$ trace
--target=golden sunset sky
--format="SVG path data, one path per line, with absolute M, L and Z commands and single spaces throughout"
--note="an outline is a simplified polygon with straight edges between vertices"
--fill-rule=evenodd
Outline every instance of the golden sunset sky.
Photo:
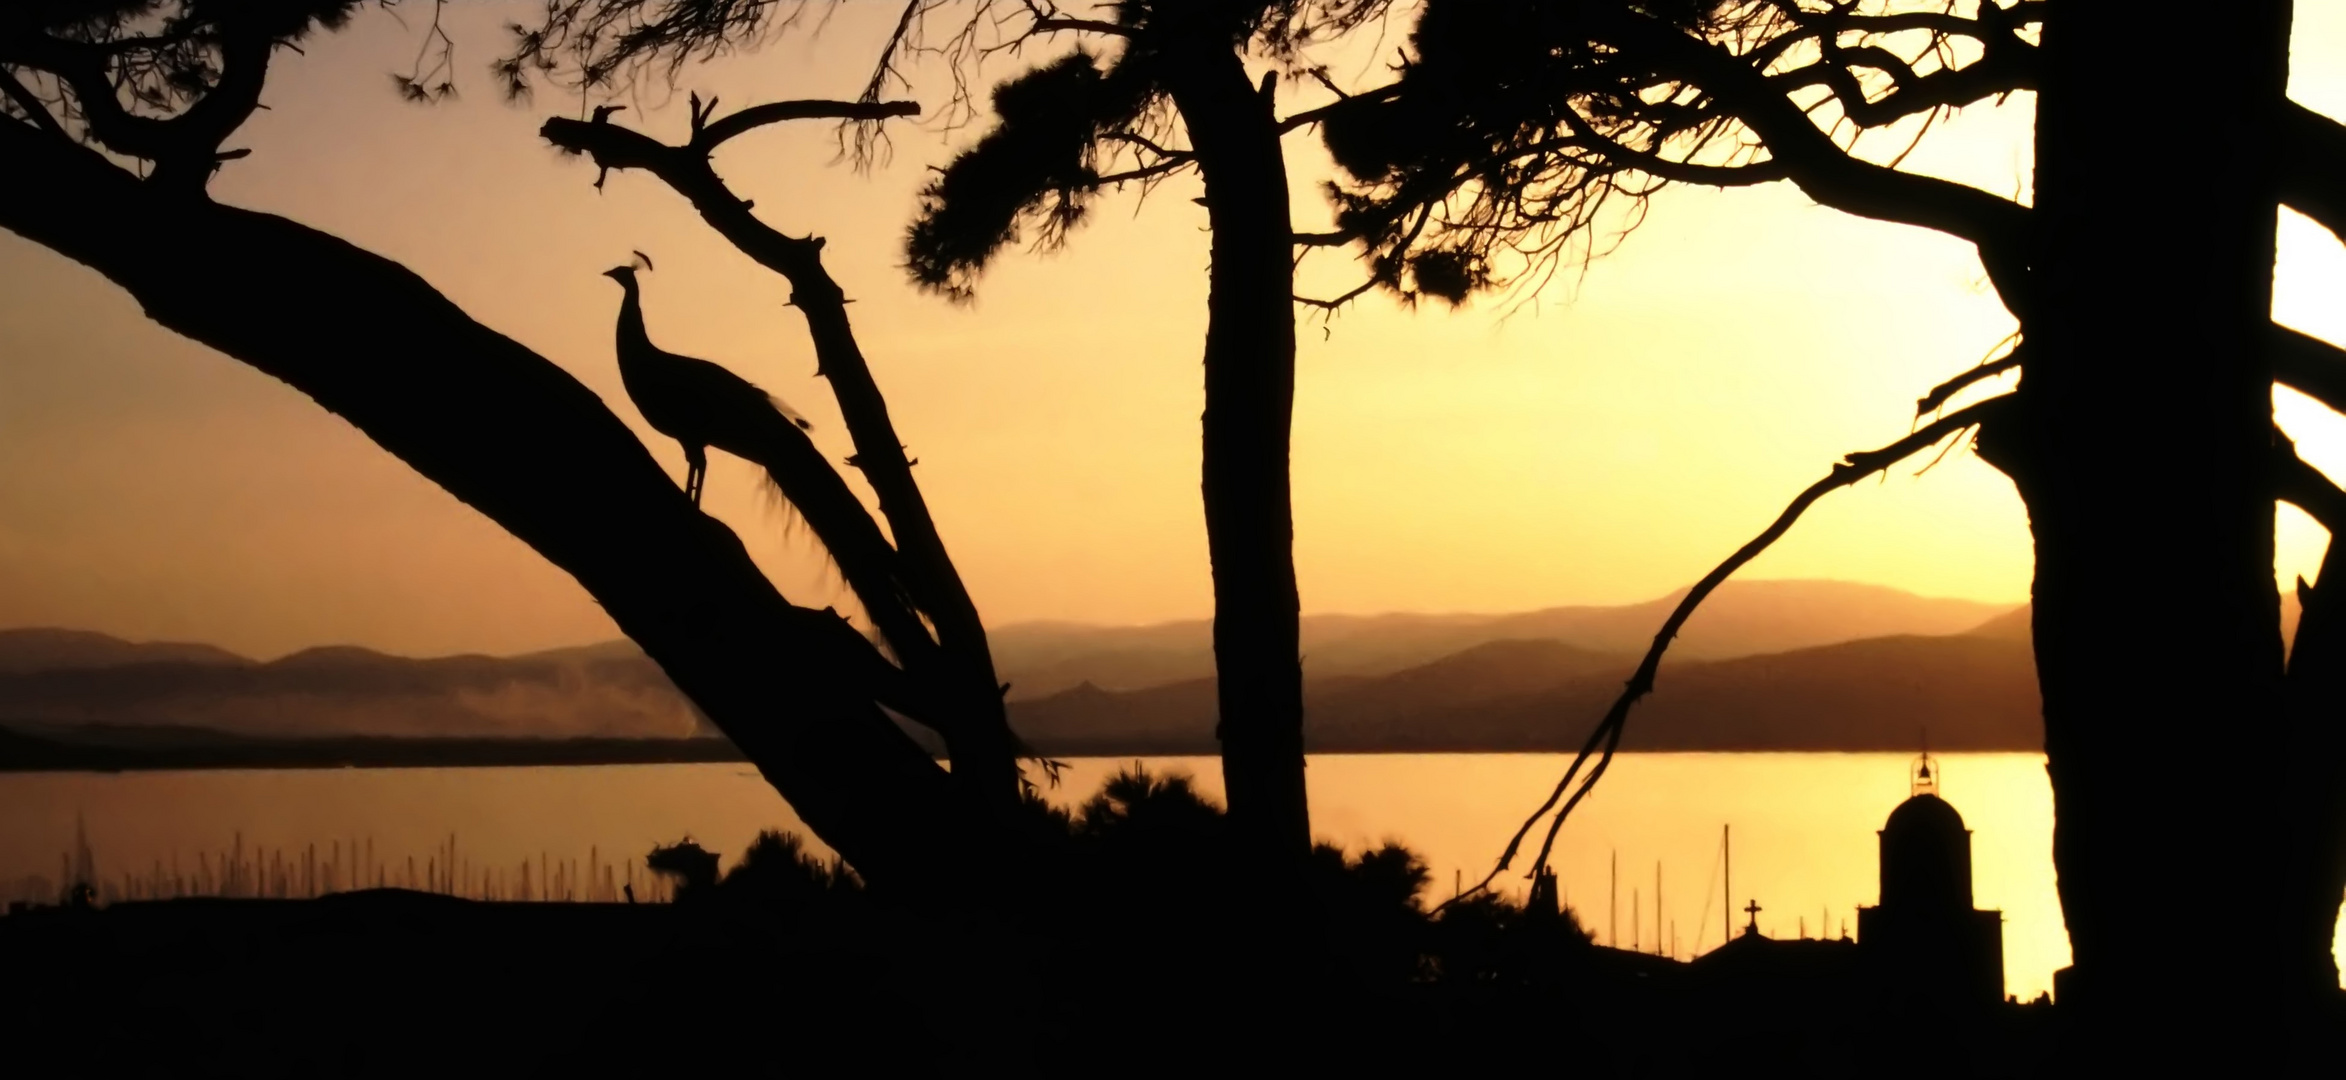
M 1303 330 L 1295 440 L 1297 553 L 1306 613 L 1504 610 L 1649 599 L 1692 581 L 1843 455 L 1906 433 L 1915 397 L 1990 353 L 2011 328 L 1966 245 L 1932 233 L 1848 218 L 1779 187 L 1666 193 L 1618 251 L 1532 295 L 1410 312 L 1378 296 Z M 326 642 L 421 654 L 518 651 L 614 637 L 611 623 L 569 578 L 294 391 L 156 327 L 99 276 L 10 235 L 0 237 L 0 626 L 66 625 L 142 638 L 204 639 L 263 657 Z M 980 130 L 898 125 L 892 161 L 864 176 L 840 163 L 829 127 L 770 128 L 727 145 L 718 168 L 779 229 L 819 234 L 952 549 L 989 621 L 1152 622 L 1211 612 L 1197 473 L 1206 239 L 1192 181 L 1108 198 L 1064 252 L 1008 255 L 966 307 L 914 291 L 898 267 L 900 238 L 924 175 Z M 814 418 L 818 442 L 841 457 L 849 447 L 781 282 L 734 252 L 656 180 L 620 173 L 598 194 L 591 167 L 548 149 L 534 129 L 580 102 L 549 91 L 523 107 L 502 102 L 484 71 L 508 21 L 536 5 L 472 4 L 451 12 L 461 96 L 430 108 L 399 102 L 387 75 L 409 68 L 423 29 L 372 10 L 348 30 L 278 59 L 263 112 L 230 145 L 253 148 L 213 185 L 221 201 L 286 215 L 406 263 L 483 321 L 558 362 L 597 390 L 680 476 L 676 446 L 643 426 L 619 386 L 610 338 L 619 291 L 598 274 L 640 247 L 659 262 L 645 281 L 650 331 L 664 348 L 726 363 Z M 1918 478 L 1915 464 L 1831 498 L 1746 573 L 1756 578 L 1830 577 L 1987 601 L 2025 600 L 2031 553 L 2019 502 L 2002 476 L 1962 452 Z M 650 86 L 619 119 L 674 142 L 686 126 L 682 87 L 720 95 L 728 108 L 781 98 L 855 96 L 894 4 L 848 3 L 823 27 L 687 73 L 674 96 Z M 719 456 L 708 497 L 798 603 L 844 603 L 843 590 L 742 463 Z M 2029 101 L 2023 97 L 1936 129 L 1908 165 L 2015 194 L 2028 178 Z M 2346 252 L 2321 229 L 2283 213 L 2276 316 L 2292 326 L 2346 343 Z M 2300 3 L 2292 96 L 2346 117 L 2346 9 Z M 2287 394 L 2279 414 L 2311 460 L 2346 476 L 2346 423 Z M 2279 573 L 2312 575 L 2326 536 L 2286 510 Z M 1299 225 L 1321 219 L 1317 144 L 1291 137 Z M 1353 270 L 1342 255 L 1306 267 L 1313 291 L 1340 292 Z M 924 72 L 910 96 L 933 108 L 945 100 L 942 72 Z M 989 78 L 1019 71 L 1030 57 L 996 61 Z

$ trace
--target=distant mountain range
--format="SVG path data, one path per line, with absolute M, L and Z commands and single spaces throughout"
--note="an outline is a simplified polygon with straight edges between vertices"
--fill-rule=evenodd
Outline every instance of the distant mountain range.
M 654 663 L 631 643 L 619 642 L 510 657 L 462 656 L 415 660 L 352 647 L 315 648 L 263 663 L 204 645 L 134 643 L 81 631 L 34 629 L 0 631 L 0 723 L 21 730 L 93 727 L 206 729 L 252 738 L 411 737 L 680 738 L 709 733 L 705 723 Z
M 0 726 L 39 742 L 116 748 L 216 746 L 214 734 L 316 744 L 280 758 L 343 754 L 384 738 L 668 740 L 710 735 L 708 726 L 647 657 L 626 641 L 512 657 L 403 658 L 350 647 L 315 648 L 265 663 L 202 644 L 134 643 L 79 630 L 0 630 Z M 2037 703 L 2024 608 L 1913 596 L 1896 590 L 1841 582 L 1731 582 L 1688 624 L 1653 696 L 1637 710 L 1623 745 L 1642 749 L 1904 749 L 1927 727 L 1933 747 L 2032 750 L 2038 745 Z M 1630 606 L 1561 608 L 1507 615 L 1316 616 L 1304 620 L 1308 744 L 1317 751 L 1523 751 L 1577 748 L 1678 596 Z M 1213 752 L 1214 695 L 1209 625 L 1200 621 L 1145 627 L 1015 624 L 992 634 L 1016 729 L 1039 751 L 1065 756 Z M 632 748 L 629 761 L 668 753 Z M 0 767 L 16 755 L 0 740 Z
M 1638 706 L 1624 735 L 1623 748 L 1654 750 L 1888 750 L 1914 748 L 1927 730 L 1930 746 L 1951 750 L 2034 750 L 2040 746 L 2039 705 L 2029 644 L 2000 635 L 1891 636 L 1727 660 L 1664 663 L 1656 693 Z M 1488 642 L 1426 665 L 1383 676 L 1322 678 L 1306 684 L 1306 744 L 1314 752 L 1558 751 L 1577 749 L 1618 694 L 1636 659 L 1630 655 L 1589 652 L 1557 641 Z M 1012 703 L 1013 724 L 1035 745 L 1066 755 L 1211 753 L 1215 683 L 1206 679 L 1117 693 L 1084 686 L 1038 701 Z
M 1901 634 L 1941 635 L 1963 633 L 2013 609 L 2010 605 L 1917 596 L 1897 589 L 1834 581 L 1730 581 L 1707 598 L 1671 650 L 1680 659 L 1720 659 Z M 1510 614 L 1307 616 L 1302 621 L 1302 648 L 1309 677 L 1388 674 L 1432 662 L 1480 644 L 1509 640 L 1554 640 L 1594 652 L 1641 654 L 1685 590 L 1631 605 L 1562 607 Z M 1197 620 L 1138 627 L 1111 627 L 1064 623 L 1012 624 L 990 632 L 993 654 L 1013 700 L 1047 697 L 1087 682 L 1104 690 L 1130 690 L 1212 676 L 1211 624 Z

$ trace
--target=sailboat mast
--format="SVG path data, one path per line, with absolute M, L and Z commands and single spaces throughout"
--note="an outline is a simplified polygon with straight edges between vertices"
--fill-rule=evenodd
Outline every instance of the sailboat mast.
M 1722 944 L 1732 939 L 1731 918 L 1732 894 L 1731 827 L 1723 823 L 1722 830 L 1723 882 L 1722 925 Z

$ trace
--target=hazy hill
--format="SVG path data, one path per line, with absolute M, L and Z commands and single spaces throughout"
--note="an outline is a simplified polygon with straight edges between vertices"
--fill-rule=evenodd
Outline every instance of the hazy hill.
M 2006 605 L 1919 596 L 1891 588 L 1832 581 L 1731 581 L 1717 591 L 1689 623 L 1672 653 L 1686 659 L 1719 659 L 1898 634 L 1942 635 L 1963 632 L 2011 609 Z M 1633 605 L 1564 607 L 1504 615 L 1450 615 L 1306 616 L 1302 622 L 1302 645 L 1310 677 L 1388 674 L 1497 640 L 1552 640 L 1592 652 L 1641 653 L 1684 590 Z M 1212 676 L 1210 624 L 1201 620 L 1140 627 L 1107 627 L 1065 623 L 1012 624 L 991 632 L 994 656 L 1014 700 L 1042 698 L 1084 683 L 1108 690 L 1131 690 Z
M 2032 642 L 2032 606 L 2024 604 L 1978 627 L 1974 632 L 1986 635 L 2000 636 L 2023 642 Z M 2300 601 L 2293 590 L 2281 592 L 2280 619 L 2282 639 L 2285 643 L 2293 639 L 2301 612 Z
M 2039 706 L 2029 645 L 2005 633 L 1883 637 L 1742 658 L 1665 664 L 1657 692 L 1638 707 L 1624 736 L 1624 748 L 1664 750 L 1895 750 L 1913 747 L 1927 728 L 1932 746 L 1953 750 L 2032 750 L 2040 746 Z M 1307 744 L 1317 752 L 1576 750 L 1616 695 L 1635 661 L 1631 655 L 1589 652 L 1547 640 L 1493 643 L 1429 664 L 1386 675 L 1313 680 L 1307 687 Z M 1214 682 L 1204 679 L 1116 693 L 1089 686 L 1011 706 L 1014 725 L 1029 742 L 1048 753 L 1207 753 L 1213 750 Z
M 252 736 L 403 736 L 682 737 L 702 732 L 702 721 L 657 667 L 627 642 L 504 658 L 471 655 L 417 660 L 350 647 L 315 648 L 263 663 L 207 647 L 138 645 L 98 635 L 53 631 L 18 631 L 0 641 L 35 643 L 8 653 L 0 666 L 0 723 L 51 728 L 83 726 L 202 728 Z M 70 651 L 43 642 L 77 641 Z
M 254 661 L 210 645 L 178 643 L 134 643 L 96 632 L 48 628 L 0 629 L 0 676 L 34 671 L 115 667 L 138 663 L 178 663 L 216 665 L 248 665 Z

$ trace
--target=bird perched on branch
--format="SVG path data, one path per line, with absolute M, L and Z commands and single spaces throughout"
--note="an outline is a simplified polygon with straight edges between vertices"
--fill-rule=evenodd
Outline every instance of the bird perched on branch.
M 802 430 L 813 426 L 771 394 L 715 363 L 662 351 L 649 340 L 643 319 L 638 271 L 653 269 L 650 258 L 637 251 L 631 263 L 604 272 L 623 287 L 624 296 L 617 322 L 617 357 L 623 384 L 642 416 L 653 428 L 679 442 L 687 460 L 686 494 L 698 507 L 705 483 L 709 445 L 734 446 L 778 415 Z

